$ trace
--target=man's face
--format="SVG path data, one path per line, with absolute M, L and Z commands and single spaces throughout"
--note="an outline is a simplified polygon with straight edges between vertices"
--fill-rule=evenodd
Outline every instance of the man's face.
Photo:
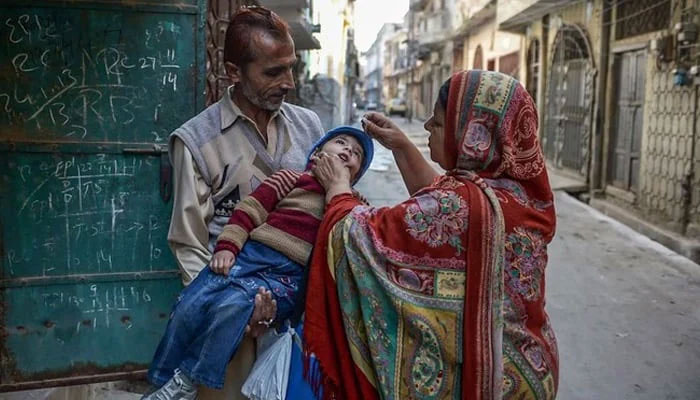
M 250 103 L 263 110 L 274 111 L 279 109 L 288 91 L 294 89 L 293 68 L 296 61 L 294 43 L 290 37 L 280 40 L 263 31 L 257 30 L 252 33 L 251 47 L 255 53 L 254 60 L 241 68 L 231 63 L 227 63 L 227 70 L 236 87 Z
M 327 141 L 320 149 L 320 151 L 330 155 L 337 155 L 342 161 L 344 166 L 349 169 L 351 178 L 354 181 L 360 168 L 365 155 L 362 147 L 358 141 L 352 135 L 340 134 Z

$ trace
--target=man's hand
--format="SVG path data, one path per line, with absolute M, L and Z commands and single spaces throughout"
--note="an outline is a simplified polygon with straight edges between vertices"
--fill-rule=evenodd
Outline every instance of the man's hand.
M 209 264 L 210 269 L 217 274 L 224 275 L 228 275 L 229 271 L 231 267 L 235 261 L 235 255 L 231 251 L 225 250 L 220 250 L 214 254 Z
M 262 287 L 260 287 L 255 297 L 255 307 L 253 313 L 249 322 L 245 329 L 246 333 L 255 338 L 265 332 L 274 321 L 277 312 L 276 305 L 276 300 L 273 299 L 271 292 Z

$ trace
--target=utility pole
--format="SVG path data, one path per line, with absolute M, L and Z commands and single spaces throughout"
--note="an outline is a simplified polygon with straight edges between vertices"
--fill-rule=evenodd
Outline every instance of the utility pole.
M 415 61 L 414 46 L 414 21 L 415 11 L 409 8 L 409 19 L 408 42 L 408 55 L 409 59 L 408 62 L 410 70 L 409 73 L 409 81 L 407 87 L 407 119 L 409 123 L 412 123 L 414 101 L 413 103 L 413 93 Z

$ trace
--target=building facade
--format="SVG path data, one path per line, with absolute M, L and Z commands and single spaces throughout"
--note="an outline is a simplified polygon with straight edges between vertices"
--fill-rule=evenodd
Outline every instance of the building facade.
M 518 79 L 524 75 L 524 64 L 521 60 L 521 49 L 524 39 L 522 35 L 500 30 L 497 23 L 496 16 L 497 4 L 495 0 L 481 0 L 475 1 L 459 0 L 457 4 L 458 15 L 461 19 L 453 35 L 453 71 L 465 69 L 479 69 L 503 72 Z
M 395 99 L 406 100 L 409 71 L 408 32 L 403 25 L 393 35 L 389 36 L 385 43 L 383 73 L 383 78 L 384 82 L 383 89 L 383 95 L 386 109 L 389 102 Z
M 409 113 L 418 118 L 427 118 L 432 112 L 439 88 L 442 84 L 452 73 L 453 47 L 452 37 L 459 20 L 457 9 L 457 2 L 453 0 L 410 0 L 407 22 L 408 26 L 408 37 L 411 55 L 411 62 L 408 85 L 408 99 Z
M 354 41 L 354 0 L 318 0 L 313 2 L 312 19 L 321 27 L 316 36 L 321 43 L 327 44 L 320 49 L 309 53 L 307 78 L 299 92 L 302 99 L 302 104 L 317 111 L 320 115 L 324 128 L 329 129 L 334 126 L 349 123 L 353 117 L 352 107 L 359 72 L 358 55 Z
M 378 32 L 375 40 L 369 49 L 361 55 L 364 59 L 363 65 L 365 66 L 364 77 L 365 104 L 375 105 L 379 109 L 383 109 L 384 105 L 387 100 L 387 89 L 385 89 L 384 74 L 386 65 L 391 58 L 386 54 L 386 44 L 396 33 L 402 29 L 402 25 L 397 23 L 385 23 Z
M 579 181 L 594 205 L 681 253 L 696 260 L 700 259 L 700 169 L 698 121 L 698 77 L 693 75 L 700 63 L 697 35 L 699 1 L 655 0 L 632 2 L 621 0 L 598 0 L 526 1 L 499 1 L 498 7 L 499 28 L 525 36 L 521 57 L 526 66 L 524 84 L 537 100 L 541 121 L 541 142 L 550 167 L 555 172 Z

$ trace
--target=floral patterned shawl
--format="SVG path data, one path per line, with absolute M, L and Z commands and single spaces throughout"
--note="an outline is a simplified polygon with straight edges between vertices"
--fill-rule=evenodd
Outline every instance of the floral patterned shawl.
M 555 224 L 553 200 L 537 135 L 537 113 L 532 99 L 516 80 L 500 73 L 481 71 L 464 71 L 451 77 L 446 109 L 445 146 L 451 168 L 447 174 L 395 207 L 375 208 L 362 205 L 350 195 L 339 195 L 329 203 L 315 248 L 308 285 L 304 334 L 306 352 L 315 353 L 320 366 L 324 397 L 343 399 L 554 399 L 558 380 L 558 359 L 555 338 L 544 309 L 544 271 L 547 260 L 546 247 L 553 237 Z

